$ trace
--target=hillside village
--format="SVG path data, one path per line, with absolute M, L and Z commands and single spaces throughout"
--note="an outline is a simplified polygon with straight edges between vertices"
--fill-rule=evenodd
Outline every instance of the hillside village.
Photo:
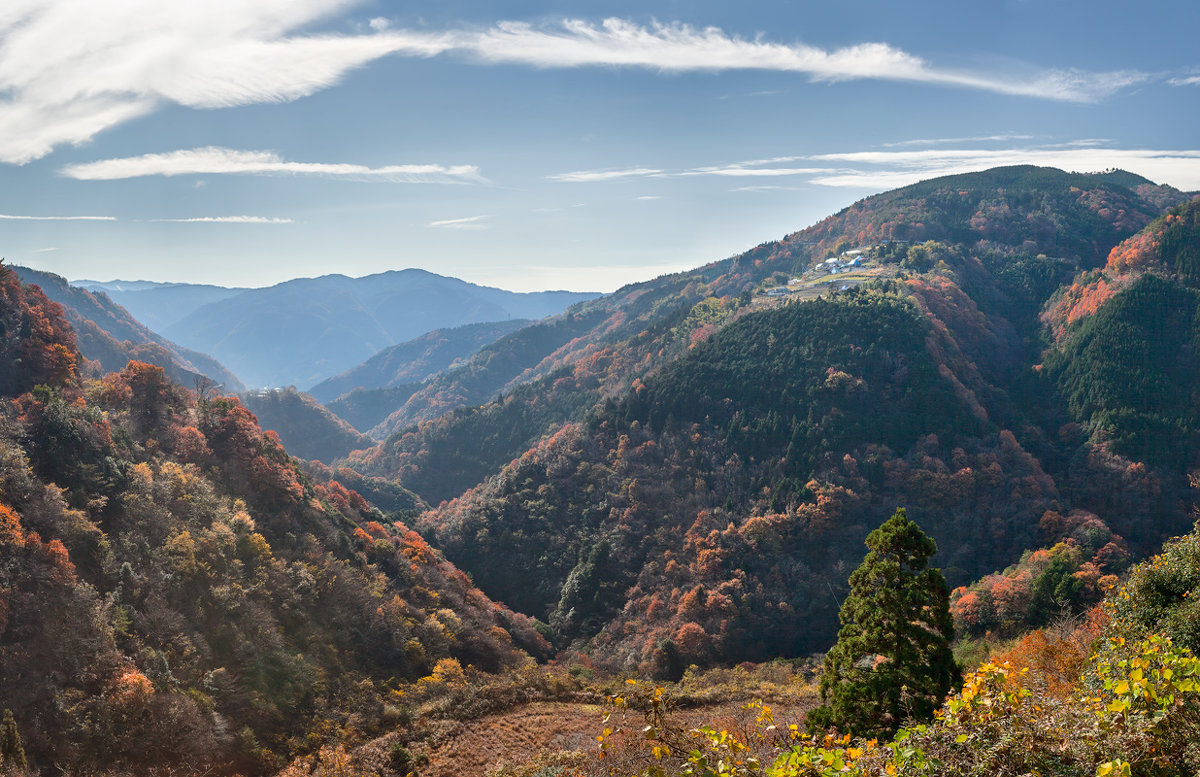
M 890 241 L 885 244 L 872 245 L 846 249 L 835 255 L 813 264 L 799 276 L 793 276 L 784 284 L 777 283 L 777 278 L 772 277 L 756 292 L 756 303 L 760 305 L 767 304 L 783 299 L 810 300 L 818 298 L 830 292 L 845 291 L 854 288 L 871 279 L 895 277 L 898 271 L 896 252 L 898 246 L 907 245 L 909 241 Z

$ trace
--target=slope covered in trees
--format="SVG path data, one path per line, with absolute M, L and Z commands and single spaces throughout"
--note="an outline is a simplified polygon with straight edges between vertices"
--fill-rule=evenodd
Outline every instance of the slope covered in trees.
M 0 557 L 0 682 L 34 767 L 81 772 L 175 766 L 261 774 L 328 739 L 361 736 L 396 721 L 395 684 L 427 675 L 442 657 L 493 669 L 529 660 L 518 646 L 541 656 L 546 646 L 528 619 L 493 603 L 404 524 L 387 523 L 362 497 L 329 479 L 310 479 L 235 398 L 194 395 L 166 379 L 161 368 L 137 362 L 95 381 L 78 378 L 79 353 L 59 307 L 0 266 Z
M 81 354 L 87 359 L 98 362 L 101 372 L 120 370 L 128 361 L 136 359 L 163 367 L 173 381 L 192 386 L 200 375 L 230 391 L 240 391 L 243 387 L 236 376 L 210 356 L 183 347 L 153 332 L 101 292 L 96 293 L 70 285 L 60 276 L 23 267 L 13 267 L 23 283 L 38 285 L 48 297 L 63 306 L 64 314 L 74 331 Z
M 1065 539 L 1044 516 L 1089 512 L 1116 541 L 1142 553 L 1188 525 L 1188 489 L 1181 469 L 1073 424 L 1071 398 L 1042 354 L 1040 307 L 1077 274 L 1099 266 L 1114 246 L 1186 196 L 1129 176 L 1071 174 L 1039 168 L 1008 168 L 927 182 L 865 200 L 814 227 L 698 270 L 637 285 L 574 309 L 574 316 L 594 315 L 597 323 L 564 345 L 530 359 L 501 399 L 404 429 L 351 464 L 373 475 L 396 478 L 433 504 L 494 475 L 417 521 L 422 532 L 467 570 L 488 594 L 551 623 L 558 640 L 613 665 L 659 673 L 684 663 L 802 654 L 831 644 L 836 603 L 860 541 L 879 515 L 901 504 L 937 539 L 948 580 L 957 587 L 1018 562 L 1023 551 Z M 881 265 L 898 264 L 899 277 L 827 300 L 761 304 L 752 291 L 855 245 Z M 1081 555 L 1069 575 L 1091 563 L 1097 579 L 1117 568 Z M 466 389 L 450 372 L 437 380 L 443 397 Z M 1032 624 L 1051 616 L 1058 604 L 1022 614 Z M 463 368 L 466 376 L 486 371 L 482 353 Z M 1067 602 L 1082 607 L 1098 591 L 1093 580 L 1088 594 Z
M 233 398 L 190 395 L 144 364 L 89 383 L 76 377 L 77 352 L 54 304 L 9 280 L 0 321 L 0 372 L 6 397 L 0 464 L 0 526 L 13 562 L 5 567 L 1 670 L 29 674 L 39 650 L 69 669 L 18 698 L 17 718 L 37 758 L 104 765 L 129 763 L 135 739 L 164 764 L 199 757 L 183 743 L 198 742 L 232 771 L 262 771 L 282 756 L 373 737 L 415 708 L 494 709 L 470 685 L 488 670 L 556 649 L 582 673 L 606 669 L 677 678 L 690 666 L 802 656 L 834 644 L 837 612 L 866 534 L 900 505 L 936 540 L 955 615 L 967 633 L 1012 633 L 1095 603 L 1128 565 L 1192 523 L 1195 291 L 1185 275 L 1193 205 L 1162 214 L 1184 195 L 1124 174 L 1078 175 L 1028 167 L 933 180 L 863 201 L 814 227 L 704 268 L 628 287 L 502 338 L 409 396 L 389 440 L 349 461 L 358 471 L 311 462 L 302 470 Z M 860 287 L 817 299 L 771 299 L 755 292 L 853 247 L 884 272 Z M 1184 553 L 1160 571 L 1134 572 L 1141 590 L 1183 633 L 1191 616 L 1173 597 L 1189 574 Z M 396 737 L 372 750 L 376 772 L 402 772 L 411 756 Z M 1081 725 L 1091 708 L 1052 705 L 1038 696 L 1039 709 L 1010 709 L 1012 725 L 1050 709 Z M 953 755 L 960 718 L 927 736 L 929 752 Z M 1007 686 L 1008 674 L 968 677 L 967 695 Z M 69 633 L 33 605 L 45 600 L 83 625 Z M 1094 751 L 1075 741 L 1061 756 L 1094 767 Z M 1113 258 L 1154 251 L 1115 269 Z
M 310 396 L 290 388 L 247 393 L 240 396 L 241 403 L 254 414 L 260 427 L 278 434 L 281 442 L 290 453 L 304 459 L 315 459 L 329 463 L 345 457 L 354 450 L 372 447 L 374 441 L 360 433 Z
M 954 270 L 953 286 L 936 280 L 937 294 L 917 295 L 942 310 L 963 347 L 973 343 L 983 350 L 974 368 L 994 370 L 990 376 L 1005 384 L 1038 344 L 1040 304 L 1079 270 L 1097 266 L 1115 244 L 1152 220 L 1167 205 L 1187 200 L 1186 194 L 1131 176 L 1070 174 L 1046 168 L 1016 167 L 942 178 L 870 197 L 809 228 L 728 259 L 686 272 L 630 286 L 572 309 L 575 316 L 594 316 L 589 326 L 548 352 L 510 349 L 521 358 L 507 357 L 499 374 L 494 369 L 495 354 L 486 348 L 462 369 L 445 375 L 407 400 L 405 407 L 376 431 L 396 434 L 361 464 L 375 475 L 404 477 L 410 459 L 389 453 L 400 448 L 412 453 L 437 447 L 441 426 L 426 443 L 424 431 L 404 428 L 461 406 L 483 402 L 522 383 L 537 384 L 530 397 L 559 392 L 544 376 L 568 365 L 576 382 L 607 397 L 622 394 L 639 378 L 678 357 L 696 340 L 748 311 L 749 294 L 765 282 L 781 282 L 829 254 L 855 246 L 884 248 L 885 261 L 900 263 L 908 271 L 928 272 L 942 262 Z M 589 402 L 558 402 L 572 414 L 554 416 L 557 423 L 580 419 Z M 502 463 L 520 455 L 526 446 L 516 446 L 495 457 Z M 963 303 L 980 322 L 964 321 Z M 1008 360 L 992 357 L 989 348 L 999 348 Z M 911 243 L 934 239 L 932 250 Z M 906 259 L 909 250 L 921 255 L 914 265 Z M 919 233 L 906 228 L 902 224 L 921 224 Z
M 419 383 L 451 366 L 454 362 L 471 356 L 482 348 L 504 336 L 533 323 L 527 319 L 512 319 L 504 321 L 487 322 L 446 329 L 436 329 L 411 340 L 384 349 L 358 366 L 323 381 L 312 388 L 310 393 L 320 401 L 328 403 L 355 389 L 373 390 L 391 388 L 407 384 Z

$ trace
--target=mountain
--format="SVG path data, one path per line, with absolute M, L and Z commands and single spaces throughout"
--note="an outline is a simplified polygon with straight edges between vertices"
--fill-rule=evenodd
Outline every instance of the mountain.
M 255 415 L 259 425 L 263 430 L 275 432 L 286 449 L 292 454 L 301 458 L 331 462 L 345 457 L 353 450 L 371 447 L 375 443 L 372 439 L 358 432 L 345 421 L 335 415 L 310 396 L 290 388 L 246 393 L 240 396 L 241 403 Z
M 559 643 L 626 671 L 661 672 L 670 662 L 727 662 L 808 653 L 828 646 L 836 630 L 837 599 L 867 531 L 900 505 L 939 542 L 938 564 L 956 587 L 1019 560 L 1024 550 L 1065 538 L 1069 522 L 1046 517 L 1091 514 L 1113 540 L 1140 555 L 1191 524 L 1186 470 L 1196 463 L 1178 436 L 1163 441 L 1179 462 L 1111 435 L 1112 421 L 1138 408 L 1113 393 L 1102 425 L 1071 396 L 1091 379 L 1066 375 L 1043 350 L 1054 329 L 1041 312 L 1108 263 L 1111 251 L 1190 196 L 1127 174 L 1079 174 L 1021 166 L 937 179 L 868 198 L 803 231 L 703 268 L 618 290 L 541 324 L 572 329 L 543 348 L 517 348 L 525 329 L 496 342 L 455 370 L 435 377 L 405 404 L 405 425 L 376 448 L 353 456 L 351 464 L 367 474 L 396 478 L 436 507 L 417 518 L 417 527 L 493 596 L 550 623 Z M 1123 365 L 1154 364 L 1136 389 L 1177 382 L 1166 417 L 1187 436 L 1198 431 L 1189 415 L 1191 303 L 1154 291 L 1155 310 L 1179 310 L 1156 326 L 1178 330 L 1160 347 L 1108 352 L 1116 334 L 1093 347 Z M 1100 576 L 1119 567 L 1112 553 L 1070 557 Z M 1114 390 L 1139 373 L 1113 369 Z M 1128 335 L 1153 338 L 1159 329 L 1122 327 Z M 1140 422 L 1148 441 L 1165 427 Z M 485 388 L 503 395 L 477 406 Z M 1068 371 L 1089 363 L 1067 354 Z
M 21 281 L 28 284 L 37 284 L 49 298 L 63 306 L 67 318 L 75 332 L 78 345 L 83 356 L 97 362 L 104 371 L 119 371 L 129 360 L 139 360 L 163 367 L 172 381 L 191 386 L 201 375 L 229 391 L 238 391 L 244 388 L 237 377 L 211 356 L 185 348 L 150 330 L 121 306 L 114 303 L 103 291 L 95 293 L 70 284 L 60 276 L 23 267 L 13 267 Z
M 421 388 L 421 384 L 411 383 L 385 388 L 365 389 L 357 388 L 326 404 L 327 408 L 362 433 L 368 434 L 401 406 Z
M 525 664 L 548 649 L 529 619 L 492 602 L 407 526 L 393 521 L 323 472 L 308 475 L 235 398 L 193 393 L 168 381 L 161 368 L 136 362 L 97 381 L 81 381 L 73 334 L 56 303 L 0 265 L 0 682 L 34 768 L 79 773 L 136 773 L 159 768 L 246 774 L 268 774 L 334 736 L 375 737 L 407 715 L 400 686 L 463 664 L 488 672 Z
M 808 656 L 833 644 L 839 604 L 868 532 L 900 506 L 936 541 L 960 630 L 1007 635 L 1096 603 L 1129 567 L 1193 524 L 1200 451 L 1196 364 L 1200 326 L 1200 201 L 1118 171 L 1090 176 L 1022 166 L 942 178 L 868 198 L 809 228 L 696 270 L 626 287 L 510 333 L 421 385 L 401 409 L 399 431 L 338 467 L 296 460 L 238 399 L 174 386 L 159 368 L 139 362 L 85 381 L 74 335 L 57 304 L 0 265 L 0 684 L 34 762 L 76 774 L 186 768 L 263 775 L 294 759 L 288 773 L 407 773 L 420 758 L 408 750 L 418 717 L 429 743 L 475 732 L 470 717 L 577 687 L 531 665 L 552 655 L 579 677 L 606 671 L 678 678 L 689 667 Z M 1194 536 L 1134 573 L 1135 619 L 1162 614 L 1181 641 L 1191 636 Z M 264 395 L 263 418 L 277 405 L 285 422 L 347 432 L 296 390 Z M 361 763 L 344 756 L 364 742 Z
M 117 280 L 106 282 L 86 280 L 75 280 L 71 285 L 93 291 L 102 291 L 112 300 L 126 309 L 138 320 L 153 330 L 159 333 L 204 305 L 234 296 L 247 289 L 200 284 L 172 283 L 162 283 L 147 281 L 125 281 Z
M 304 389 L 357 365 L 387 347 L 437 329 L 487 321 L 542 318 L 580 300 L 594 298 L 594 294 L 557 291 L 529 293 L 517 293 L 476 285 L 413 268 L 357 278 L 335 275 L 293 280 L 267 288 L 246 290 L 234 296 L 204 305 L 165 329 L 164 333 L 189 347 L 210 353 L 231 366 L 250 387 L 295 385 Z
M 411 340 L 385 348 L 361 364 L 314 386 L 310 393 L 320 401 L 328 403 L 355 389 L 370 389 L 393 388 L 404 384 L 419 383 L 449 367 L 455 362 L 473 355 L 481 348 L 508 334 L 533 323 L 525 318 L 503 321 L 478 323 L 447 329 L 436 329 Z

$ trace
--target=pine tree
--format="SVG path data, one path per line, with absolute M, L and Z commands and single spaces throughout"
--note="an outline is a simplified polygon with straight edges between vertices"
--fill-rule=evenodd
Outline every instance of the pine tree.
M 937 552 L 936 543 L 908 518 L 903 507 L 865 540 L 869 552 L 849 579 L 851 590 L 840 610 L 841 627 L 836 645 L 827 653 L 820 682 L 822 705 L 808 715 L 810 729 L 833 727 L 858 736 L 885 736 L 894 733 L 907 718 L 927 719 L 962 677 L 949 647 L 953 634 L 947 586 L 940 570 L 927 568 L 928 559 Z
M 0 763 L 7 767 L 14 767 L 21 771 L 27 770 L 28 765 L 21 739 L 13 714 L 10 709 L 5 709 L 0 724 Z

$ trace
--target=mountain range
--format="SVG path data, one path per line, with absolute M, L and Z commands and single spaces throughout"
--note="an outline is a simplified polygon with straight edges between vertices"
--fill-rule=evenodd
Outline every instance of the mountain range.
M 210 354 L 229 366 L 248 387 L 279 387 L 293 385 L 305 389 L 361 363 L 387 347 L 419 336 L 431 330 L 479 322 L 539 318 L 558 312 L 570 304 L 596 295 L 572 292 L 517 293 L 476 285 L 413 268 L 357 278 L 335 275 L 293 280 L 265 288 L 251 289 L 202 305 L 163 329 L 164 335 L 190 348 Z M 171 294 L 172 287 L 133 293 Z
M 1024 166 L 939 178 L 867 198 L 808 228 L 697 269 L 627 286 L 508 332 L 444 363 L 442 335 L 409 346 L 411 372 L 393 354 L 379 358 L 362 387 L 329 404 L 376 417 L 389 402 L 401 403 L 372 429 L 386 438 L 374 445 L 295 390 L 228 398 L 200 383 L 180 388 L 160 368 L 136 361 L 109 375 L 81 375 L 77 336 L 56 304 L 0 266 L 0 547 L 0 684 L 19 721 L 36 760 L 92 771 L 146 764 L 211 764 L 216 771 L 268 774 L 288 759 L 405 730 L 414 715 L 430 715 L 428 688 L 466 689 L 468 672 L 510 671 L 531 686 L 534 660 L 656 678 L 680 678 L 686 668 L 808 656 L 834 643 L 839 606 L 868 532 L 900 506 L 935 540 L 960 634 L 1008 636 L 1095 604 L 1132 563 L 1193 525 L 1200 454 L 1200 198 L 1120 171 L 1088 175 Z M 239 332 L 293 304 L 297 315 L 268 324 L 277 333 L 310 309 L 320 280 L 329 306 L 350 303 L 350 316 L 316 312 L 295 328 L 320 341 L 318 321 L 365 320 L 387 306 L 335 275 L 274 291 L 253 311 L 254 289 L 198 308 L 174 327 L 207 310 Z M 400 775 L 412 764 L 397 734 L 375 771 Z M 290 453 L 333 461 L 301 464 Z
M 407 401 L 405 424 L 373 450 L 354 455 L 349 464 L 370 475 L 396 479 L 434 505 L 415 525 L 490 594 L 553 625 L 559 647 L 575 646 L 630 670 L 654 672 L 677 650 L 685 663 L 803 654 L 830 644 L 846 573 L 875 517 L 900 504 L 936 538 L 947 578 L 958 586 L 1017 562 L 1025 549 L 1060 540 L 1048 515 L 1091 515 L 1124 546 L 1141 553 L 1190 525 L 1188 468 L 1195 465 L 1189 389 L 1192 364 L 1185 248 L 1119 281 L 1109 255 L 1129 253 L 1125 240 L 1161 247 L 1195 243 L 1151 237 L 1198 208 L 1191 196 L 1125 173 L 1085 175 L 1022 166 L 938 179 L 868 198 L 808 229 L 694 271 L 627 287 L 539 325 L 570 329 L 570 335 L 539 348 L 522 348 L 530 328 L 496 341 L 455 371 L 440 374 Z M 1144 323 L 1168 309 L 1172 339 Z M 1115 346 L 1117 335 L 1159 345 Z

